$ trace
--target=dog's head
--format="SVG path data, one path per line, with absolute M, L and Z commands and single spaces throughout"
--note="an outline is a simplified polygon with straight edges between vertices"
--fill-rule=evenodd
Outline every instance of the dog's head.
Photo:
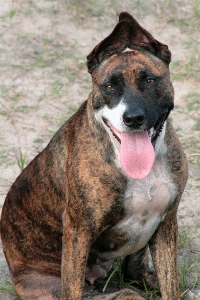
M 93 82 L 93 107 L 95 111 L 96 117 L 103 125 L 107 131 L 111 131 L 120 144 L 120 158 L 122 166 L 125 171 L 130 177 L 137 178 L 143 178 L 148 175 L 154 164 L 156 143 L 158 143 L 160 135 L 164 136 L 164 124 L 173 106 L 173 88 L 170 80 L 169 69 L 169 65 L 171 58 L 171 54 L 167 46 L 154 39 L 151 34 L 141 27 L 133 17 L 127 13 L 124 12 L 119 15 L 119 22 L 114 29 L 112 33 L 94 48 L 87 58 L 88 71 L 91 73 Z

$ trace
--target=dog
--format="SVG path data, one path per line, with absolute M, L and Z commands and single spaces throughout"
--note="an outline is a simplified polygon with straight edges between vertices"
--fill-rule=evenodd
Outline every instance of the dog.
M 174 91 L 170 79 L 169 66 L 171 54 L 167 46 L 157 41 L 149 32 L 142 28 L 130 14 L 121 12 L 118 23 L 110 35 L 100 42 L 87 57 L 87 66 L 92 78 L 93 89 L 89 97 L 78 110 L 57 132 L 43 151 L 37 155 L 23 171 L 9 190 L 3 207 L 1 223 L 1 234 L 4 252 L 8 263 L 14 286 L 19 299 L 32 300 L 59 299 L 78 300 L 83 299 L 83 290 L 85 280 L 92 284 L 97 280 L 105 278 L 112 267 L 114 259 L 125 256 L 123 267 L 125 280 L 144 281 L 150 285 L 154 285 L 157 278 L 163 300 L 176 300 L 180 299 L 176 260 L 177 248 L 177 208 L 187 180 L 187 162 L 180 143 L 168 118 L 170 112 L 174 106 Z M 112 299 L 120 295 L 120 299 L 145 299 L 138 293 L 125 290 L 105 297 Z M 148 248 L 151 254 L 156 273 L 156 278 L 148 268 Z M 101 294 L 95 299 L 105 299 Z

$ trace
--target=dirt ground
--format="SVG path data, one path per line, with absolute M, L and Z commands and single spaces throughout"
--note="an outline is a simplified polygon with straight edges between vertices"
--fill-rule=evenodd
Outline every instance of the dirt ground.
M 179 254 L 178 252 L 180 280 L 185 299 L 200 299 L 199 279 L 200 261 L 199 249 L 200 239 L 200 150 L 200 38 L 199 34 L 200 26 L 200 2 L 195 0 L 187 1 L 125 0 L 121 1 L 67 0 L 42 0 L 38 1 L 32 0 L 0 0 L 0 129 L 0 211 L 3 204 L 7 191 L 20 172 L 20 168 L 27 165 L 46 145 L 52 136 L 66 119 L 74 113 L 79 106 L 87 97 L 91 90 L 91 81 L 85 65 L 86 57 L 96 44 L 109 34 L 117 22 L 118 14 L 122 11 L 128 11 L 158 40 L 168 45 L 172 53 L 171 75 L 175 91 L 175 108 L 171 115 L 174 126 L 182 143 L 189 162 L 189 180 L 179 208 Z M 10 283 L 8 272 L 2 251 L 0 248 L 0 299 L 16 299 Z M 150 292 L 147 299 L 153 299 L 154 295 Z

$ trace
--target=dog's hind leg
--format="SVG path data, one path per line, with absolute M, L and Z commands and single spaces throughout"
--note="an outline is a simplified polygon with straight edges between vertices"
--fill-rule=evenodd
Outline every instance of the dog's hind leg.
M 124 278 L 125 281 L 133 281 L 142 286 L 145 284 L 147 286 L 156 289 L 160 288 L 159 287 L 158 282 L 155 271 L 150 268 L 149 266 L 149 262 L 148 247 L 146 246 L 132 255 L 128 255 L 124 260 L 122 268 L 123 268 Z
M 16 276 L 13 277 L 13 281 L 15 289 L 20 300 L 59 300 L 60 298 L 60 285 L 61 287 L 60 281 L 61 283 L 60 277 L 50 275 L 41 273 L 36 271 L 26 271 L 26 270 Z

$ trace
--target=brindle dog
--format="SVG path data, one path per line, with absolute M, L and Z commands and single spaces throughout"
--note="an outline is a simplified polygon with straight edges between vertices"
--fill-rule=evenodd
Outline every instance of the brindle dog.
M 147 247 L 149 246 L 163 300 L 176 300 L 180 298 L 176 263 L 177 241 L 177 208 L 187 180 L 187 163 L 179 141 L 171 124 L 167 118 L 173 107 L 174 92 L 170 81 L 169 66 L 171 56 L 167 46 L 157 41 L 126 12 L 120 14 L 119 21 L 112 33 L 93 49 L 87 58 L 87 65 L 92 77 L 93 89 L 88 99 L 79 109 L 58 131 L 44 150 L 26 167 L 10 189 L 3 208 L 1 226 L 1 232 L 4 251 L 16 291 L 20 299 L 59 299 L 78 300 L 82 299 L 85 279 L 93 284 L 96 279 L 105 277 L 112 265 L 112 261 L 119 256 L 126 256 L 124 267 L 125 279 L 145 281 L 151 285 L 153 281 L 147 265 Z M 144 299 L 136 293 L 125 290 L 120 299 Z M 114 299 L 117 293 L 106 298 Z

